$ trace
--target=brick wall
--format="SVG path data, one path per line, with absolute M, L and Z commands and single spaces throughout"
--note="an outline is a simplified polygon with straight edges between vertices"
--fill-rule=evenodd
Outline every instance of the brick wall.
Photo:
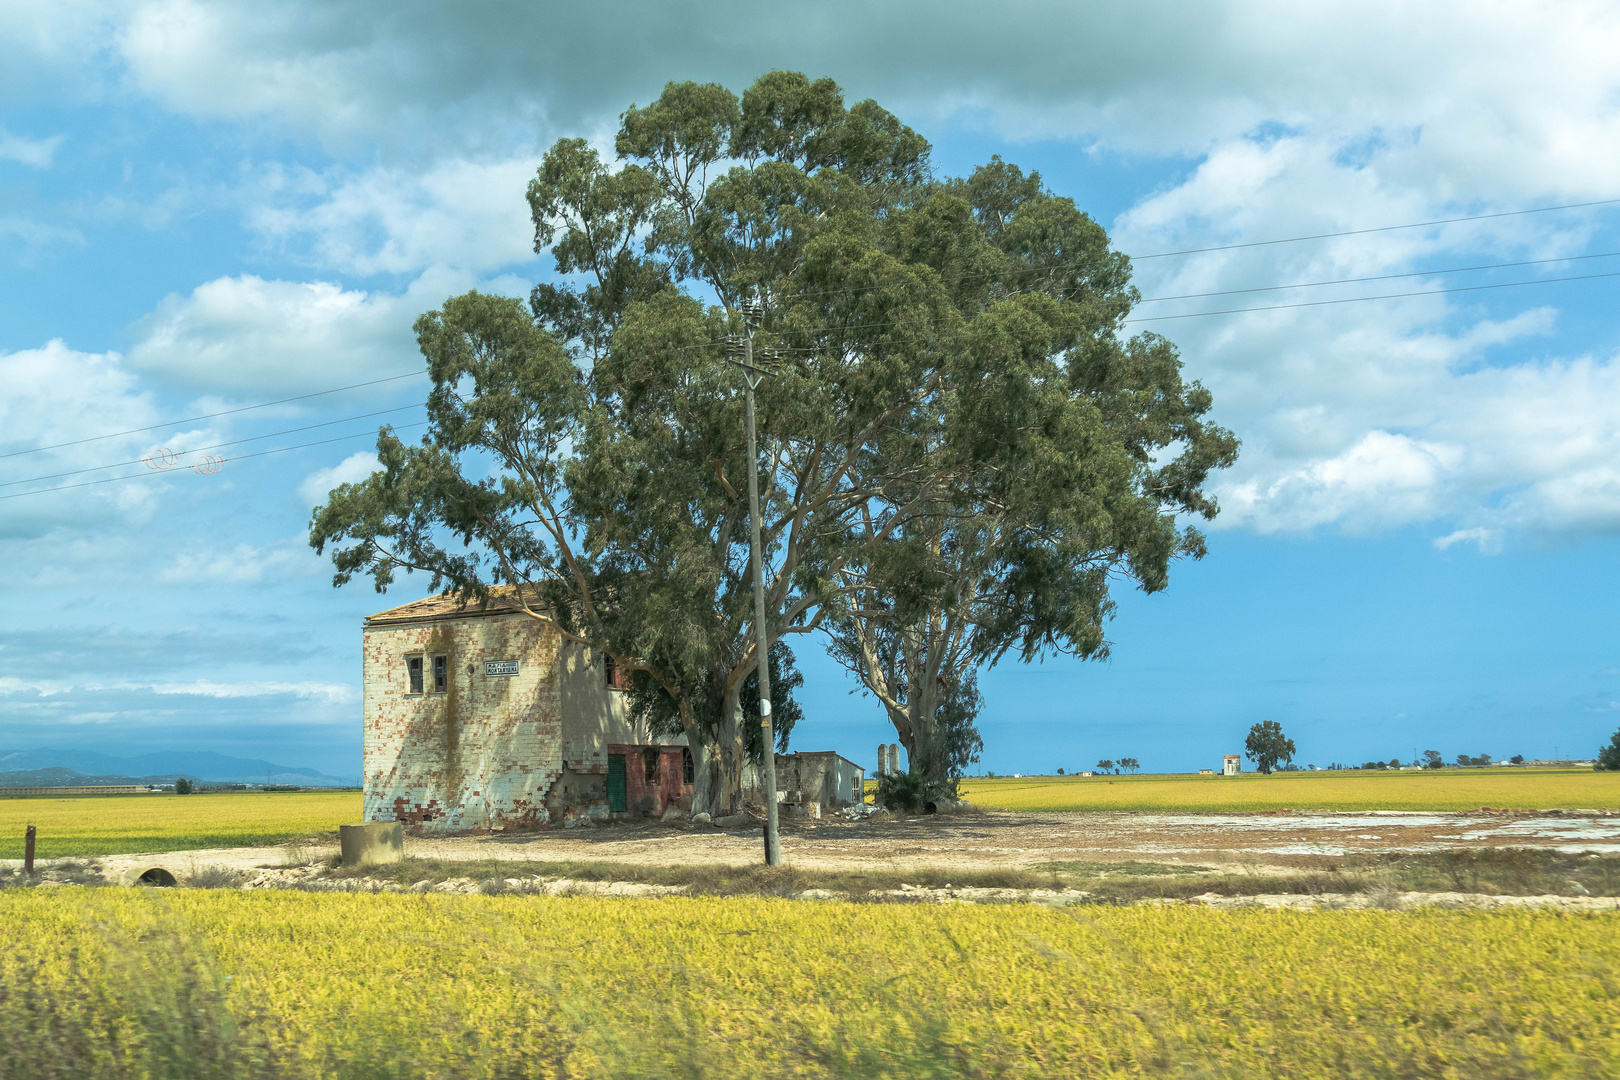
M 549 625 L 519 613 L 366 627 L 363 631 L 364 815 L 367 821 L 399 820 L 431 831 L 534 826 L 547 820 L 544 798 L 562 770 L 562 714 L 558 668 L 559 634 Z M 407 655 L 447 655 L 449 680 L 446 693 L 433 693 L 431 662 L 424 663 L 424 694 L 410 694 Z M 518 660 L 518 675 L 485 675 L 485 662 Z

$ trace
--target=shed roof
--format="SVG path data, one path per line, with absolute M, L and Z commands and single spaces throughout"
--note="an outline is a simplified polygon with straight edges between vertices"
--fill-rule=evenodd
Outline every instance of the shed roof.
M 376 626 L 426 621 L 511 615 L 523 611 L 517 586 L 499 585 L 491 587 L 486 603 L 480 606 L 475 599 L 449 591 L 370 615 L 364 621 L 365 626 Z M 524 589 L 530 607 L 542 611 L 550 611 L 550 605 L 543 602 L 531 586 Z
M 834 751 L 806 751 L 800 750 L 785 754 L 779 754 L 778 757 L 798 756 L 807 758 L 816 757 L 832 757 L 837 758 L 854 768 L 864 773 L 865 767 Z

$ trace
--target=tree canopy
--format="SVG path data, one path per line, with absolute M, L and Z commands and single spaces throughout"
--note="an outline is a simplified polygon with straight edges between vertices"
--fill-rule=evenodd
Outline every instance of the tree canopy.
M 1617 730 L 1606 745 L 1600 745 L 1596 758 L 1595 768 L 1600 771 L 1620 771 L 1620 730 Z
M 1258 772 L 1268 775 L 1280 764 L 1291 762 L 1296 752 L 1295 742 L 1285 736 L 1278 721 L 1268 720 L 1253 725 L 1248 734 L 1245 745 L 1247 758 L 1255 762 Z
M 536 251 L 550 251 L 559 274 L 522 301 L 476 293 L 451 298 L 415 324 L 431 377 L 428 433 L 413 447 L 384 428 L 372 477 L 334 490 L 312 519 L 311 544 L 332 550 L 338 585 L 366 573 L 380 591 L 407 569 L 479 602 L 495 584 L 528 585 L 568 638 L 608 651 L 631 674 L 638 708 L 690 736 L 701 808 L 731 808 L 757 739 L 747 687 L 756 667 L 741 375 L 726 357 L 744 298 L 764 305 L 758 344 L 775 372 L 758 390 L 767 639 L 828 630 L 836 654 L 885 705 L 915 768 L 942 777 L 977 757 L 975 668 L 1012 652 L 1025 661 L 1052 651 L 1105 656 L 1110 580 L 1122 576 L 1151 591 L 1164 586 L 1172 559 L 1203 554 L 1203 536 L 1178 518 L 1216 513 L 1203 482 L 1236 455 L 1236 440 L 1206 420 L 1208 391 L 1182 381 L 1175 347 L 1157 335 L 1121 336 L 1133 302 L 1128 263 L 1089 216 L 998 158 L 961 180 L 935 176 L 927 141 L 870 100 L 847 107 L 835 82 L 772 71 L 738 96 L 718 84 L 670 83 L 656 101 L 624 112 L 611 163 L 581 138 L 555 142 L 528 188 Z

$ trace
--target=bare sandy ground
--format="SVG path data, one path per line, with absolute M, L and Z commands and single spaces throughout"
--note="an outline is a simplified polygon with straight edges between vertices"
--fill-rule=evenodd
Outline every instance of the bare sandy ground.
M 1244 868 L 1250 871 L 1329 868 L 1348 855 L 1488 847 L 1531 847 L 1573 851 L 1620 852 L 1620 813 L 1593 811 L 1553 812 L 1185 814 L 1105 812 L 1063 813 L 979 813 L 879 821 L 785 821 L 783 849 L 788 862 L 808 869 L 835 870 L 933 868 L 973 870 L 1032 867 L 1062 861 L 1110 862 L 1131 860 Z M 708 826 L 638 822 L 600 825 L 593 828 L 441 838 L 406 837 L 407 856 L 456 860 L 582 861 L 648 865 L 705 864 L 751 865 L 761 858 L 761 839 L 758 827 L 723 830 Z M 112 877 L 135 865 L 162 866 L 180 875 L 208 865 L 247 870 L 308 862 L 337 854 L 335 845 L 289 850 L 263 847 L 109 856 L 98 861 Z

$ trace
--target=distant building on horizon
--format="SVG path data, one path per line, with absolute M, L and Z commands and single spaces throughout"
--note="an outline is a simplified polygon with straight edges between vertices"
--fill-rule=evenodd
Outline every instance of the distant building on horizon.
M 1223 756 L 1223 760 L 1222 775 L 1229 776 L 1239 775 L 1241 772 L 1241 755 L 1233 754 L 1228 754 Z

